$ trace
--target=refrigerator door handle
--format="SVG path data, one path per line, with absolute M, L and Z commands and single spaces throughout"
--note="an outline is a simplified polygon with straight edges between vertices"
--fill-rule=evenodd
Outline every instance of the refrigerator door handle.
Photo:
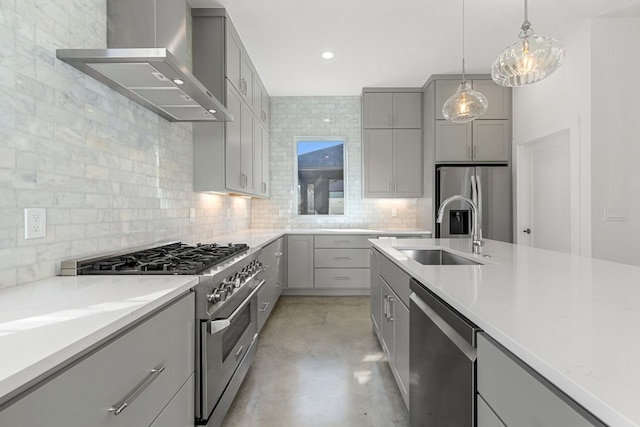
M 480 175 L 476 174 L 471 175 L 471 179 L 472 199 L 476 205 L 478 209 L 477 210 L 479 229 L 477 232 L 480 240 L 483 238 L 482 233 L 482 215 L 483 211 L 482 206 L 482 193 L 481 186 Z

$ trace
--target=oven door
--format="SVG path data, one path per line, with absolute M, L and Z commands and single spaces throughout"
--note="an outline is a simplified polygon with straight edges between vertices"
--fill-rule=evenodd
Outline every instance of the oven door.
M 254 340 L 257 330 L 257 294 L 264 283 L 261 281 L 237 309 L 226 319 L 216 319 L 201 323 L 200 340 L 203 344 L 201 348 L 200 391 L 201 412 L 198 416 L 203 419 L 207 419 L 218 403 L 225 389 L 239 366 Z

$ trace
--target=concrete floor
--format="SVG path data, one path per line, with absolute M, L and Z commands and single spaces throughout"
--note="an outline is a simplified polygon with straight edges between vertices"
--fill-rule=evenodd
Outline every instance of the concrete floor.
M 257 355 L 226 417 L 223 427 L 246 427 L 250 426 L 271 427 L 372 427 L 409 426 L 408 413 L 378 341 L 372 332 L 369 311 L 369 297 L 288 297 L 281 297 L 261 333 Z

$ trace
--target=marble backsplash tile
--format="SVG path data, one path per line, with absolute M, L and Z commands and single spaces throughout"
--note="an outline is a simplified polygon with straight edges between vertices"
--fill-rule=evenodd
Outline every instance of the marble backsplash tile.
M 61 260 L 170 240 L 193 242 L 212 240 L 216 236 L 249 228 L 251 221 L 251 200 L 218 195 L 194 193 L 192 189 L 192 126 L 188 123 L 170 123 L 56 58 L 56 48 L 106 48 L 106 0 L 0 0 L 0 288 L 17 285 L 58 274 Z M 24 207 L 44 207 L 47 213 L 47 236 L 42 239 L 24 240 Z M 196 208 L 195 222 L 190 222 L 190 208 Z
M 362 197 L 362 159 L 361 124 L 361 105 L 359 97 L 271 97 L 271 199 L 254 199 L 252 206 L 252 228 L 316 228 L 320 227 L 333 228 L 387 228 L 408 229 L 417 227 L 417 199 L 375 199 Z M 346 137 L 347 160 L 346 173 L 346 216 L 295 216 L 295 188 L 297 184 L 294 179 L 295 137 L 302 136 L 329 136 Z M 392 216 L 393 208 L 398 215 Z

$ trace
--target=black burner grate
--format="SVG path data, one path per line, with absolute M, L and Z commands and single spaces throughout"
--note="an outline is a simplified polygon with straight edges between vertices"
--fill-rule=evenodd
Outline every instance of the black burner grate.
M 248 251 L 248 244 L 230 244 L 226 245 L 212 244 L 200 244 L 193 246 L 180 243 L 166 245 L 122 255 L 101 259 L 94 261 L 80 270 L 80 274 L 90 275 L 109 274 L 129 274 L 133 275 L 164 274 L 175 274 L 190 275 L 197 274 L 222 262 L 232 257 Z

